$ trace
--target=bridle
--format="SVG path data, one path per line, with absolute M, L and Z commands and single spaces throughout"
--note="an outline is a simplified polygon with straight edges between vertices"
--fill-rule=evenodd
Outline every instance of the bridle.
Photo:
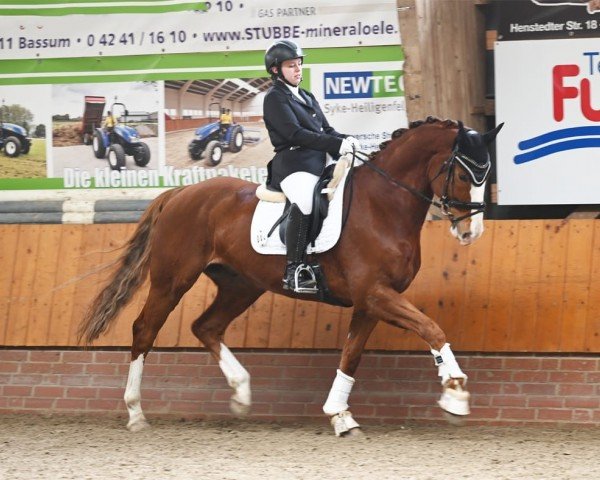
M 396 186 L 404 189 L 431 205 L 436 206 L 451 223 L 453 228 L 463 220 L 485 211 L 486 202 L 465 202 L 449 198 L 449 192 L 454 180 L 454 170 L 457 163 L 465 169 L 471 178 L 472 185 L 480 186 L 484 184 L 491 170 L 491 163 L 489 157 L 484 165 L 479 164 L 459 150 L 457 141 L 453 148 L 450 157 L 442 163 L 439 170 L 430 183 L 446 172 L 443 191 L 439 202 L 413 187 L 395 179 L 387 172 L 373 164 L 369 160 L 369 154 L 354 150 L 351 168 L 353 169 L 355 159 L 359 160 L 366 166 L 383 177 Z M 468 211 L 464 215 L 456 216 L 451 212 L 452 208 L 459 210 Z

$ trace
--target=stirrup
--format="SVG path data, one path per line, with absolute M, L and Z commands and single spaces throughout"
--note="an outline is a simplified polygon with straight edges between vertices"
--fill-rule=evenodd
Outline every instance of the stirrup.
M 317 280 L 314 272 L 311 266 L 303 263 L 298 265 L 294 273 L 294 283 L 291 287 L 289 284 L 284 284 L 284 289 L 286 285 L 288 289 L 290 289 L 296 293 L 313 294 L 317 294 L 319 290 Z M 300 286 L 300 279 L 303 275 L 308 278 L 301 283 L 304 285 L 308 284 L 313 286 Z

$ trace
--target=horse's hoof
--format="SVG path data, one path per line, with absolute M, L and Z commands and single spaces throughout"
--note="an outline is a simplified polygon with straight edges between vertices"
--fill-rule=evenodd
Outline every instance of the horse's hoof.
M 144 419 L 138 419 L 137 421 L 128 423 L 127 428 L 130 432 L 134 433 L 147 429 L 151 428 L 150 427 L 149 423 Z
M 356 427 L 351 429 L 346 432 L 340 434 L 340 437 L 345 438 L 351 438 L 356 439 L 365 437 L 364 433 L 360 427 Z
M 443 414 L 446 421 L 451 425 L 457 427 L 461 427 L 466 425 L 467 421 L 467 417 L 463 415 L 461 416 L 452 414 L 444 410 Z
M 469 404 L 470 394 L 466 390 L 450 388 L 445 388 L 439 401 L 438 402 L 439 405 L 444 411 L 457 416 L 463 416 L 471 414 Z
M 245 417 L 249 415 L 251 409 L 251 405 L 242 404 L 237 400 L 231 397 L 230 404 L 230 410 L 235 416 L 240 417 Z
M 343 411 L 335 415 L 330 418 L 330 422 L 334 429 L 334 432 L 337 437 L 349 435 L 352 430 L 360 430 L 360 426 L 353 418 L 351 412 L 347 411 Z

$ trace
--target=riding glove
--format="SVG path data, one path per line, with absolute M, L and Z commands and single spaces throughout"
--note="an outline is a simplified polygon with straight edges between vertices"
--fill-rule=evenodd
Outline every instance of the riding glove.
M 356 150 L 356 151 L 360 151 L 361 149 L 361 145 L 359 141 L 355 137 L 349 136 L 345 139 L 348 140 Z
M 352 154 L 354 151 L 355 146 L 354 145 L 350 139 L 353 137 L 347 137 L 342 140 L 342 143 L 339 150 L 339 154 L 342 156 L 348 154 Z

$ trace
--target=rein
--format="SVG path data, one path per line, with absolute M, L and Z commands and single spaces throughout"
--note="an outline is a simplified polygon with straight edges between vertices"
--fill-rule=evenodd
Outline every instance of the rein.
M 372 164 L 369 160 L 369 155 L 365 152 L 354 150 L 351 171 L 354 169 L 354 160 L 356 159 L 360 161 L 369 168 L 386 179 L 395 186 L 402 188 L 429 204 L 439 208 L 443 215 L 449 219 L 453 227 L 463 220 L 485 211 L 486 206 L 485 202 L 466 202 L 450 199 L 448 193 L 456 160 L 460 161 L 460 153 L 456 144 L 449 158 L 441 165 L 440 169 L 436 175 L 431 181 L 435 180 L 439 176 L 446 170 L 446 177 L 444 185 L 444 190 L 439 202 L 411 186 L 395 179 L 386 171 Z M 468 211 L 466 214 L 456 217 L 451 213 L 450 208 Z M 352 176 L 349 181 L 352 182 Z

